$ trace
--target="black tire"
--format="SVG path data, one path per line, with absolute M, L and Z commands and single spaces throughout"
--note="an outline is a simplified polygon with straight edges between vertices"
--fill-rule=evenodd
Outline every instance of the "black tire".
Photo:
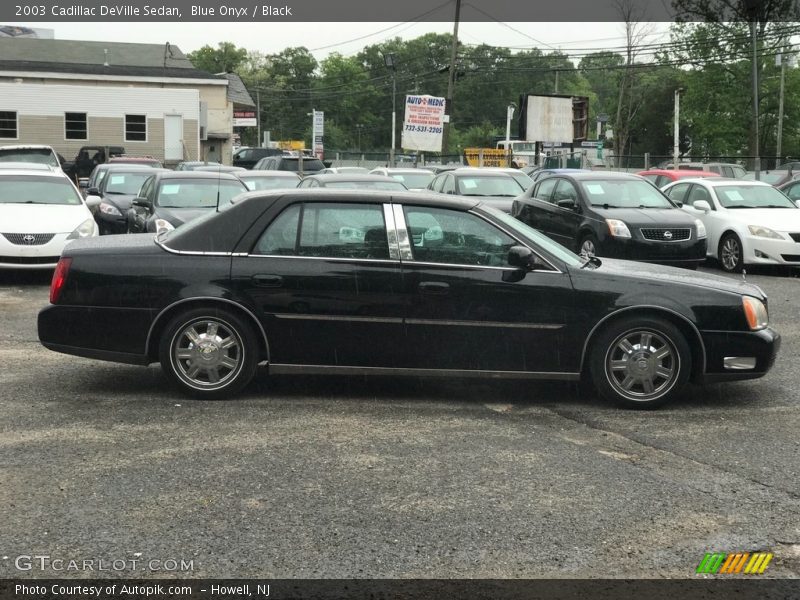
M 578 244 L 578 254 L 583 255 L 589 255 L 589 247 L 593 248 L 592 255 L 597 255 L 598 242 L 597 238 L 593 233 L 589 233 L 582 236 Z
M 223 308 L 211 307 L 190 309 L 174 317 L 163 330 L 159 345 L 159 358 L 163 371 L 180 390 L 198 399 L 225 399 L 237 393 L 251 381 L 255 374 L 259 359 L 259 348 L 256 336 L 251 325 L 235 313 Z
M 729 232 L 722 237 L 719 244 L 717 256 L 720 266 L 724 271 L 734 273 L 741 272 L 744 267 L 743 252 L 742 244 L 740 238 L 734 233 Z
M 593 341 L 590 359 L 590 370 L 593 382 L 600 395 L 604 398 L 626 408 L 651 409 L 667 403 L 679 394 L 689 378 L 692 367 L 691 350 L 683 334 L 671 323 L 658 317 L 634 317 L 615 321 L 603 329 Z

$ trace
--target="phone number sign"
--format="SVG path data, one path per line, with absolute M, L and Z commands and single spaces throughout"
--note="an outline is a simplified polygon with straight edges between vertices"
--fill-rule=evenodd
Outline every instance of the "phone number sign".
M 445 98 L 426 95 L 406 95 L 405 112 L 401 142 L 402 148 L 407 150 L 428 151 L 437 152 L 441 151 L 443 126 L 445 111 Z

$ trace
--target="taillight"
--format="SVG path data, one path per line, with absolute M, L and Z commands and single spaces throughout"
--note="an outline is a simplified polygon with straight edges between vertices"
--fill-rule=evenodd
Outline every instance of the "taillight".
M 50 303 L 53 304 L 57 303 L 62 290 L 66 282 L 68 273 L 72 262 L 72 258 L 65 258 L 63 257 L 59 259 L 52 278 L 50 290 Z

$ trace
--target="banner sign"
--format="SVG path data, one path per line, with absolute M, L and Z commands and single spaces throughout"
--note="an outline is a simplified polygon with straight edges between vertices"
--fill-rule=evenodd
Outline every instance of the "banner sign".
M 440 152 L 442 148 L 442 136 L 445 111 L 445 98 L 426 95 L 407 95 L 405 103 L 405 113 L 401 141 L 402 149 L 409 150 Z
M 256 115 L 255 111 L 234 111 L 233 116 L 233 127 L 253 127 L 257 126 L 257 122 Z

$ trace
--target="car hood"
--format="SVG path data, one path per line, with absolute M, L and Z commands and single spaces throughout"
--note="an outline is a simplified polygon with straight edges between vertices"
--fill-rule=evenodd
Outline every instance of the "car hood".
M 746 225 L 760 225 L 777 231 L 790 232 L 800 232 L 800 209 L 784 208 L 786 209 L 775 209 L 764 208 L 760 209 L 739 209 L 727 210 L 723 213 L 726 217 Z
M 214 207 L 202 208 L 169 208 L 158 206 L 155 211 L 155 218 L 160 218 L 169 221 L 175 228 L 187 222 L 199 217 L 215 209 Z
M 602 265 L 598 268 L 598 272 L 619 277 L 653 280 L 668 284 L 699 286 L 732 293 L 749 295 L 760 298 L 767 298 L 759 287 L 742 280 L 698 272 L 680 268 L 641 262 L 605 258 L 601 258 Z
M 91 212 L 84 204 L 74 205 L 39 204 L 20 204 L 0 203 L 0 230 L 4 233 L 70 233 L 83 222 L 92 218 Z
M 115 206 L 122 212 L 126 211 L 131 208 L 133 199 L 137 196 L 132 195 L 108 194 L 103 196 L 102 200 Z
M 694 223 L 694 218 L 685 212 L 676 208 L 654 209 L 624 208 L 611 208 L 605 209 L 601 206 L 592 206 L 592 210 L 602 218 L 623 220 L 628 225 L 647 227 L 661 226 L 666 227 L 691 227 Z

